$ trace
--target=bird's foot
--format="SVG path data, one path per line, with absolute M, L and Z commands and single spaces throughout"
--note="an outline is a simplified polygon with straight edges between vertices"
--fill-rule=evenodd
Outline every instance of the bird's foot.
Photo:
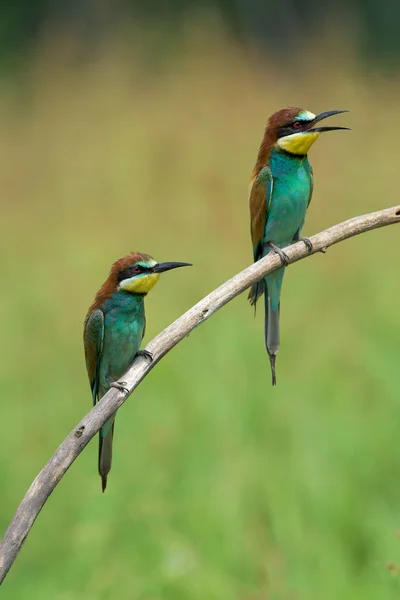
M 119 381 L 111 383 L 110 387 L 113 387 L 117 389 L 122 392 L 129 393 L 129 390 L 127 386 L 127 382 L 122 381 Z
M 144 349 L 145 350 L 140 350 L 136 353 L 135 358 L 141 356 L 148 359 L 151 363 L 153 360 L 153 354 L 150 352 Z
M 312 252 L 313 250 L 313 245 L 310 239 L 305 237 L 299 237 L 294 240 L 295 242 L 302 241 L 306 246 L 309 252 Z
M 285 252 L 280 248 L 276 245 L 271 242 L 268 242 L 268 246 L 279 256 L 282 262 L 283 266 L 287 267 L 288 266 L 290 262 L 289 258 Z

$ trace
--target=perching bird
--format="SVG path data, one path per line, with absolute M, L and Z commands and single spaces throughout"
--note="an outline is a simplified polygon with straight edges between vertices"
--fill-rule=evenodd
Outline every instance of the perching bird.
M 152 359 L 151 354 L 139 350 L 146 326 L 144 303 L 145 296 L 157 282 L 161 273 L 178 267 L 191 266 L 189 263 L 173 262 L 158 263 L 146 254 L 132 252 L 114 263 L 107 279 L 98 292 L 88 311 L 84 324 L 84 346 L 86 363 L 94 404 L 112 387 L 124 390 L 124 383 L 117 381 L 127 369 L 135 357 L 140 354 Z M 111 468 L 114 425 L 115 414 L 100 430 L 99 439 L 98 470 L 101 477 L 103 493 L 106 488 L 108 474 Z
M 311 252 L 312 245 L 309 239 L 300 237 L 306 214 L 313 190 L 313 173 L 306 154 L 322 132 L 349 128 L 341 127 L 315 127 L 323 118 L 349 111 L 341 110 L 328 111 L 317 115 L 299 108 L 287 108 L 277 112 L 270 117 L 259 150 L 256 164 L 252 173 L 249 198 L 254 262 L 267 255 L 272 249 L 279 255 L 284 266 L 252 286 L 249 296 L 251 304 L 255 304 L 264 291 L 265 307 L 265 342 L 270 361 L 272 374 L 272 385 L 276 385 L 275 362 L 280 343 L 279 319 L 281 290 L 285 268 L 288 264 L 288 257 L 280 248 L 302 239 Z

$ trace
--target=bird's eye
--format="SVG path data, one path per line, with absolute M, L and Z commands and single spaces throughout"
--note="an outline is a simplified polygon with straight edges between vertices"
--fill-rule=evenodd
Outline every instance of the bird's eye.
M 299 121 L 295 121 L 293 124 L 293 128 L 298 129 L 299 129 L 303 126 L 302 125 Z
M 135 266 L 132 268 L 132 272 L 135 274 L 137 274 L 141 273 L 142 270 L 140 266 Z

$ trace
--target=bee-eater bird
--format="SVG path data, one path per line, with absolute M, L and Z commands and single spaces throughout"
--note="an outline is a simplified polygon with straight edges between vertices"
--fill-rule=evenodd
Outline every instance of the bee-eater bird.
M 256 163 L 252 173 L 249 198 L 251 221 L 251 235 L 255 262 L 274 250 L 280 257 L 284 266 L 252 286 L 249 296 L 251 305 L 255 305 L 259 297 L 264 293 L 265 307 L 265 344 L 270 360 L 272 375 L 272 385 L 276 385 L 275 362 L 280 343 L 280 334 L 279 323 L 281 290 L 285 268 L 288 264 L 288 257 L 281 248 L 296 241 L 303 240 L 310 252 L 313 248 L 309 239 L 300 237 L 301 232 L 313 190 L 313 172 L 307 157 L 308 150 L 323 132 L 349 128 L 341 127 L 316 127 L 317 123 L 330 116 L 349 111 L 343 110 L 335 110 L 321 113 L 317 115 L 299 108 L 285 108 L 270 116 L 259 150 Z
M 92 392 L 93 401 L 95 405 L 110 388 L 125 389 L 124 382 L 117 382 L 139 353 L 152 360 L 151 354 L 145 351 L 139 351 L 146 324 L 144 305 L 145 296 L 157 282 L 162 272 L 185 266 L 192 266 L 188 263 L 176 262 L 158 263 L 147 254 L 133 252 L 127 256 L 116 261 L 112 266 L 108 278 L 97 293 L 93 302 L 89 308 L 84 324 L 84 343 L 86 366 Z M 113 415 L 101 429 L 99 435 L 98 469 L 102 483 L 102 492 L 106 489 L 108 474 L 111 468 L 114 425 L 115 415 Z

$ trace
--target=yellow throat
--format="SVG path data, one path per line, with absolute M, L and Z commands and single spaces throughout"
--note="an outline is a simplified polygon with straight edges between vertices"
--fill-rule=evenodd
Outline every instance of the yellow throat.
M 135 277 L 130 279 L 123 280 L 120 284 L 120 288 L 125 290 L 131 293 L 142 294 L 146 294 L 152 289 L 159 279 L 160 275 L 159 273 L 151 273 L 147 274 L 144 274 L 139 277 Z
M 306 155 L 314 142 L 319 138 L 320 132 L 314 132 L 301 132 L 279 138 L 277 142 L 277 146 L 283 150 L 293 154 L 300 155 Z

